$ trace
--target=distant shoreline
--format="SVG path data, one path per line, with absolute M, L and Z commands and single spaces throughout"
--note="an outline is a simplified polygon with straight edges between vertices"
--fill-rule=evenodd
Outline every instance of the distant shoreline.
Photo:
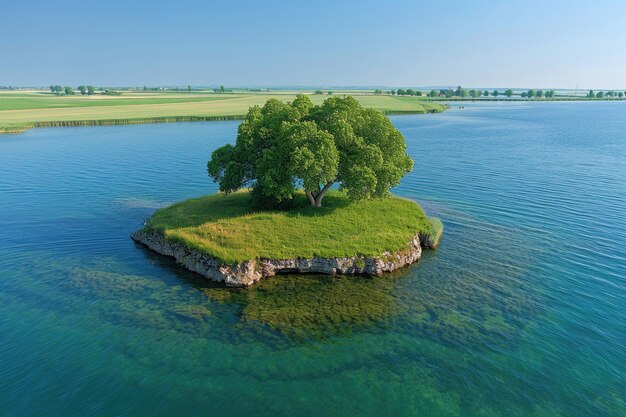
M 27 92 L 15 91 L 11 92 L 0 92 L 0 134 L 17 134 L 33 128 L 44 127 L 68 127 L 210 121 L 242 120 L 250 107 L 259 104 L 268 98 L 276 98 L 287 101 L 296 97 L 297 92 L 278 91 L 269 93 L 240 92 L 228 93 L 181 93 L 165 92 L 159 93 L 125 92 L 120 96 L 105 96 L 98 94 L 90 96 L 59 96 L 48 93 L 31 91 Z M 445 111 L 448 107 L 446 103 L 514 102 L 523 103 L 564 102 L 609 102 L 626 101 L 626 98 L 612 97 L 593 98 L 585 97 L 551 97 L 533 98 L 496 96 L 466 97 L 435 97 L 380 94 L 373 94 L 369 92 L 360 92 L 336 91 L 335 96 L 352 95 L 365 106 L 377 109 L 388 115 L 403 115 L 437 113 Z M 302 91 L 315 101 L 328 97 L 329 93 L 317 94 L 310 91 Z
M 589 102 L 626 102 L 626 99 L 622 98 L 598 98 L 576 97 L 565 97 L 543 98 L 534 98 L 530 99 L 526 98 L 489 97 L 483 98 L 472 98 L 470 97 L 466 98 L 456 97 L 452 98 L 438 97 L 433 98 L 429 97 L 428 100 L 434 102 L 445 102 L 449 101 L 470 102 L 494 102 L 498 101 L 505 102 L 566 102 L 574 101 Z
M 43 93 L 31 92 L 29 93 L 0 93 L 0 134 L 13 134 L 39 127 L 66 127 L 180 122 L 239 120 L 244 118 L 250 107 L 263 104 L 269 97 L 290 102 L 297 94 L 182 94 L 159 94 L 125 93 L 120 96 L 108 96 L 104 101 L 100 95 L 86 96 L 75 95 L 69 96 L 59 96 Z M 365 95 L 354 95 L 366 107 L 373 108 L 389 115 L 404 114 L 422 114 L 443 112 L 449 107 L 443 103 L 434 102 L 424 98 Z M 320 101 L 329 94 L 310 94 L 314 102 Z
M 208 121 L 218 121 L 241 120 L 245 119 L 245 115 L 206 116 L 184 116 L 143 118 L 131 119 L 105 119 L 65 121 L 49 121 L 35 122 L 11 128 L 0 130 L 0 134 L 13 134 L 22 133 L 33 128 L 50 127 L 70 127 L 93 126 L 125 125 L 144 124 L 169 123 Z M 394 111 L 382 112 L 387 115 L 395 115 L 430 114 L 439 113 L 445 111 L 446 109 L 439 111 L 432 110 L 426 111 Z
M 49 121 L 35 122 L 19 126 L 12 129 L 8 128 L 4 130 L 0 130 L 0 134 L 9 134 L 22 133 L 33 128 L 48 127 L 70 127 L 93 126 L 123 125 L 142 124 L 170 123 L 185 122 L 210 121 L 242 120 L 246 115 L 235 115 L 231 116 L 185 116 L 144 118 L 130 119 L 100 119 L 92 120 L 58 121 Z

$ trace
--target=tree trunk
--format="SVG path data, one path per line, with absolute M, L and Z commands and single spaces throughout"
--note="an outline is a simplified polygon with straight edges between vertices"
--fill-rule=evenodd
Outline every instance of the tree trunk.
M 310 201 L 312 206 L 317 207 L 322 207 L 322 200 L 324 196 L 333 183 L 332 181 L 326 183 L 323 188 L 313 195 L 313 193 L 308 191 L 307 192 L 307 197 L 309 197 L 309 201 Z
M 316 206 L 316 201 L 314 197 L 313 196 L 312 192 L 308 191 L 305 192 L 305 193 L 309 200 L 311 204 L 311 206 Z

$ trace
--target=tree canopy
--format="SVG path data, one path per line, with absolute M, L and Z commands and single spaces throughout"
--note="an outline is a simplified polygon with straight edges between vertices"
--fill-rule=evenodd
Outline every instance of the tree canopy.
M 56 94 L 59 95 L 63 92 L 63 87 L 62 87 L 59 85 L 51 85 L 49 88 L 51 92 Z
M 390 188 L 398 184 L 401 178 L 413 168 L 413 161 L 407 153 L 404 137 L 384 114 L 376 110 L 363 108 L 354 97 L 334 97 L 326 99 L 321 105 L 313 105 L 308 96 L 300 95 L 291 103 L 285 103 L 277 99 L 269 99 L 263 107 L 255 106 L 250 109 L 244 121 L 240 124 L 235 145 L 225 145 L 214 151 L 207 166 L 209 176 L 219 183 L 220 191 L 227 193 L 246 187 L 252 187 L 259 198 L 277 204 L 291 199 L 299 188 L 303 189 L 311 205 L 320 207 L 326 191 L 336 183 L 352 199 L 362 199 L 388 196 Z

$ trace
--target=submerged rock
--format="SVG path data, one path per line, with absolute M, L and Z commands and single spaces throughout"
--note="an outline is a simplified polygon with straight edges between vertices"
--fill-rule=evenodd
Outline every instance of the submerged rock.
M 393 253 L 386 252 L 376 257 L 366 257 L 358 255 L 350 257 L 326 258 L 320 257 L 288 259 L 257 259 L 231 264 L 226 264 L 216 258 L 189 247 L 183 244 L 166 238 L 162 233 L 148 229 L 141 229 L 131 235 L 132 239 L 163 255 L 174 257 L 178 263 L 190 270 L 198 273 L 210 280 L 224 283 L 229 286 L 249 286 L 265 277 L 269 277 L 282 273 L 297 273 L 342 274 L 355 275 L 353 274 L 380 275 L 407 266 L 416 262 L 421 258 L 422 249 L 420 245 L 420 237 L 417 233 L 407 244 L 406 250 Z

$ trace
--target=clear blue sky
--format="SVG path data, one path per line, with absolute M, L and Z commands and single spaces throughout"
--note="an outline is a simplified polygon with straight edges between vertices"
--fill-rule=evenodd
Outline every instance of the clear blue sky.
M 419 86 L 460 84 L 467 87 L 505 87 L 626 89 L 626 1 L 534 1 L 313 1 L 158 1 L 0 0 L 0 85 L 45 86 L 50 84 L 141 85 L 320 85 L 330 86 L 353 85 Z

